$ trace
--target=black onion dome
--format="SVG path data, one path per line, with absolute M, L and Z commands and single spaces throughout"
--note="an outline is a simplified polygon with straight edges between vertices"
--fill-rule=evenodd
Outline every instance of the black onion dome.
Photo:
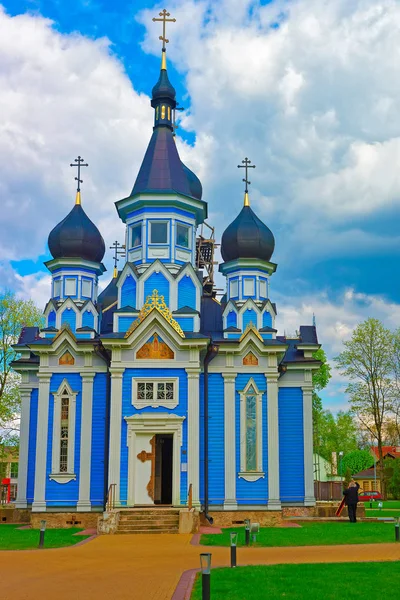
M 194 172 L 190 170 L 187 166 L 182 163 L 183 169 L 186 175 L 189 185 L 191 196 L 197 199 L 201 200 L 202 196 L 202 187 L 201 183 L 199 179 Z
M 97 302 L 101 307 L 102 310 L 106 309 L 118 300 L 118 289 L 116 284 L 118 279 L 118 274 L 117 277 L 113 277 L 113 278 L 109 283 L 105 289 L 99 294 Z
M 223 233 L 221 243 L 221 251 L 222 257 L 225 262 L 241 258 L 251 258 L 263 260 L 268 262 L 273 254 L 275 243 L 274 237 L 270 229 L 260 220 L 249 206 L 244 206 L 239 214 Z
M 51 231 L 48 240 L 48 245 L 53 258 L 79 258 L 94 262 L 101 262 L 105 253 L 105 243 L 98 229 L 85 213 L 80 204 L 76 204 L 69 214 Z
M 168 75 L 166 69 L 161 69 L 159 78 L 152 90 L 152 101 L 151 103 L 153 107 L 157 104 L 159 100 L 170 100 L 175 108 L 176 91 L 169 80 Z

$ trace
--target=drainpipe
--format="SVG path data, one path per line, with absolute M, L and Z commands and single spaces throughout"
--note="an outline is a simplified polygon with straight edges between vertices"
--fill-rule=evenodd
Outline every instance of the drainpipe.
M 217 356 L 219 349 L 218 345 L 211 343 L 208 347 L 204 362 L 204 513 L 206 518 L 212 526 L 213 522 L 213 518 L 208 514 L 209 506 L 209 501 L 208 497 L 209 493 L 209 476 L 208 470 L 209 464 L 208 441 L 208 413 L 209 415 L 208 406 L 208 367 L 210 362 Z
M 105 512 L 108 492 L 108 481 L 109 459 L 110 418 L 111 388 L 111 378 L 109 369 L 111 361 L 109 354 L 101 343 L 95 347 L 96 354 L 104 360 L 107 365 L 106 382 L 106 395 L 105 418 L 104 447 L 104 457 L 103 461 L 104 465 L 104 475 L 103 498 L 103 509 Z

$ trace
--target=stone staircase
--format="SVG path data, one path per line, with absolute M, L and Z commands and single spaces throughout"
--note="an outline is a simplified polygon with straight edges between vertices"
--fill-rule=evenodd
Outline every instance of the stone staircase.
M 179 509 L 169 508 L 136 508 L 134 509 L 123 509 L 119 511 L 119 520 L 116 534 L 144 534 L 179 533 Z

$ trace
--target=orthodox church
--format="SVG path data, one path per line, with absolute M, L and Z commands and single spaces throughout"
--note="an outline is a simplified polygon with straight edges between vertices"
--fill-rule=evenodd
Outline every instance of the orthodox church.
M 87 215 L 81 203 L 80 170 L 84 161 L 78 156 L 78 190 L 72 211 L 49 233 L 48 244 L 52 259 L 45 263 L 52 279 L 50 298 L 44 310 L 45 328 L 24 328 L 16 348 L 20 356 L 12 365 L 21 375 L 22 410 L 17 508 L 31 508 L 32 512 L 103 512 L 111 489 L 114 507 L 162 506 L 183 507 L 190 503 L 202 511 L 280 510 L 285 506 L 314 506 L 312 422 L 312 372 L 321 364 L 312 357 L 319 347 L 315 326 L 301 326 L 294 337 L 279 336 L 275 326 L 277 308 L 270 297 L 270 279 L 278 267 L 272 260 L 275 242 L 272 232 L 256 215 L 249 202 L 247 170 L 253 166 L 245 158 L 246 184 L 243 209 L 222 234 L 220 271 L 226 280 L 226 292 L 218 301 L 212 275 L 214 241 L 199 233 L 207 217 L 207 203 L 202 196 L 202 186 L 196 175 L 181 161 L 174 139 L 176 94 L 167 74 L 166 51 L 163 47 L 160 76 L 152 91 L 153 133 L 131 193 L 115 203 L 118 215 L 126 227 L 124 265 L 99 295 L 98 278 L 104 276 L 105 243 L 97 227 Z

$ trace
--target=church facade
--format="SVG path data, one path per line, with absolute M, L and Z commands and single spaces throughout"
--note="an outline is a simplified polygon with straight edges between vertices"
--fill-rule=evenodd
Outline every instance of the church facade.
M 203 271 L 199 253 L 203 238 L 196 233 L 207 217 L 207 203 L 203 200 L 200 179 L 180 161 L 174 138 L 175 90 L 168 79 L 164 48 L 160 76 L 152 91 L 154 129 L 131 194 L 116 202 L 117 214 L 126 226 L 125 263 L 99 295 L 98 278 L 104 276 L 105 245 L 101 234 L 82 208 L 79 175 L 76 202 L 71 212 L 50 233 L 48 243 L 52 258 L 46 265 L 52 276 L 51 296 L 44 312 L 46 322 L 44 329 L 24 328 L 17 346 L 19 357 L 12 366 L 21 374 L 22 410 L 17 508 L 30 508 L 34 512 L 103 512 L 110 489 L 115 507 L 161 506 L 187 506 L 190 489 L 193 505 L 206 512 L 224 510 L 279 510 L 286 505 L 309 506 L 314 505 L 312 423 L 312 372 L 320 366 L 312 354 L 319 348 L 315 326 L 301 326 L 293 338 L 278 335 L 275 325 L 277 308 L 270 298 L 270 279 L 277 267 L 271 260 L 275 245 L 273 234 L 251 209 L 247 187 L 247 168 L 252 167 L 246 158 L 246 189 L 243 209 L 222 235 L 220 271 L 226 279 L 226 293 L 218 302 L 211 278 Z

